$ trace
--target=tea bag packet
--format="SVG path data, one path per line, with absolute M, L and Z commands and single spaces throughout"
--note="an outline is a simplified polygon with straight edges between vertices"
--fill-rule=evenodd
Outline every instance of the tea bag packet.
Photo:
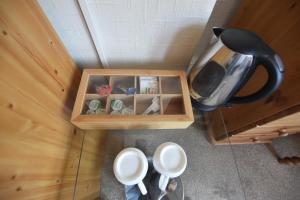
M 115 88 L 114 89 L 114 93 L 123 93 L 127 95 L 132 95 L 136 93 L 136 88 L 132 87 L 126 87 L 123 85 L 119 85 Z M 117 92 L 118 91 L 120 92 Z
M 111 106 L 112 112 L 109 114 L 114 115 L 121 115 L 121 111 L 123 107 L 124 104 L 122 100 L 116 99 L 115 99 L 111 101 Z
M 98 108 L 95 112 L 95 114 L 99 115 L 103 115 L 106 114 L 105 109 L 101 108 Z
M 95 111 L 100 107 L 101 107 L 101 101 L 96 99 L 92 99 L 94 100 L 89 101 L 88 106 L 90 110 Z
M 89 109 L 87 110 L 86 114 L 90 115 L 94 115 L 96 114 L 98 115 L 105 114 L 105 109 L 102 108 L 102 106 L 101 101 L 97 99 L 92 99 L 94 100 L 91 100 L 88 102 L 87 103 Z
M 133 110 L 132 106 L 128 106 L 130 107 L 126 107 L 122 109 L 121 114 L 124 115 L 133 115 L 134 114 L 134 110 Z
M 159 99 L 158 97 L 154 97 L 152 100 L 152 104 L 144 111 L 143 115 L 147 115 L 151 113 L 151 112 L 155 113 L 159 111 L 160 109 L 160 104 Z
M 131 88 L 126 88 L 125 93 L 128 95 L 134 95 L 136 92 L 136 88 L 130 87 Z
M 158 92 L 158 81 L 157 77 L 140 77 L 140 93 L 143 94 L 157 94 Z
M 112 91 L 113 94 L 121 94 L 126 93 L 119 87 L 114 87 Z
M 118 99 L 114 99 L 116 100 L 112 100 L 111 105 L 111 107 L 113 111 L 118 111 L 122 110 L 124 104 L 123 101 L 122 101 Z
M 95 111 L 88 109 L 90 110 L 87 110 L 86 114 L 89 115 L 95 115 L 97 113 Z
M 107 85 L 104 85 L 100 86 L 96 86 L 96 90 L 99 95 L 102 96 L 106 96 L 112 93 L 112 90 L 111 86 Z
M 112 110 L 111 115 L 132 115 L 134 114 L 134 110 L 133 110 L 132 106 L 130 106 L 126 107 L 126 106 L 122 100 L 115 99 L 117 100 L 113 100 L 111 104 L 111 107 L 113 111 Z
M 109 114 L 114 115 L 122 115 L 122 113 L 120 111 L 114 110 Z

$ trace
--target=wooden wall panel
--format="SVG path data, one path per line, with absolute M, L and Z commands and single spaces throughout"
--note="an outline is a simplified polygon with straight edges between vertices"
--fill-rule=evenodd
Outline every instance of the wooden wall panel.
M 1 73 L 2 79 L 12 83 L 18 82 L 20 86 L 14 86 L 19 90 L 23 92 L 34 93 L 39 93 L 35 98 L 51 111 L 56 114 L 60 113 L 68 119 L 70 110 L 66 105 L 70 105 L 67 98 L 73 98 L 77 91 L 77 87 L 72 87 L 72 85 L 77 85 L 80 80 L 80 73 L 70 58 L 61 42 L 35 1 L 30 0 L 26 1 L 19 1 L 15 0 L 11 1 L 1 1 L 0 7 L 1 19 L 1 45 L 3 48 L 1 55 L 2 64 L 1 69 Z M 5 47 L 11 47 L 12 51 Z M 47 101 L 50 97 L 52 101 Z M 46 77 L 40 75 L 47 75 L 47 79 Z
M 83 131 L 77 131 L 70 123 L 70 113 L 80 78 L 80 73 L 73 63 L 54 31 L 39 7 L 36 1 L 0 0 L 0 7 L 0 135 L 0 199 L 72 199 L 73 195 L 83 137 Z
M 266 122 L 268 118 L 274 118 L 274 115 L 278 115 L 285 110 L 300 104 L 300 84 L 298 83 L 300 79 L 300 55 L 299 57 L 300 49 L 300 2 L 296 0 L 288 0 L 284 1 L 278 0 L 267 0 L 263 1 L 257 0 L 245 0 L 242 4 L 229 26 L 237 28 L 244 28 L 252 31 L 256 33 L 266 41 L 281 57 L 285 66 L 285 77 L 281 86 L 274 94 L 267 98 L 257 102 L 245 105 L 235 105 L 231 108 L 223 108 L 222 111 L 227 128 L 231 133 L 242 129 L 254 127 L 258 121 L 262 121 Z M 261 86 L 266 81 L 266 76 L 263 70 L 259 70 L 251 79 L 249 83 L 239 94 L 248 94 Z
M 77 181 L 75 194 L 77 200 L 94 200 L 100 198 L 100 182 L 101 168 L 104 160 L 105 153 L 104 148 L 105 150 L 105 143 L 107 134 L 104 130 L 99 131 L 95 130 L 96 131 L 85 131 L 84 141 L 83 144 L 80 164 L 79 168 Z

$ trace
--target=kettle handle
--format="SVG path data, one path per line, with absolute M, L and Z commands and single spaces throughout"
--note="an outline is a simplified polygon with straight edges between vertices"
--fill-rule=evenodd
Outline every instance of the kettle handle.
M 283 79 L 284 73 L 284 67 L 282 62 L 280 58 L 277 54 L 273 53 L 272 54 L 266 55 L 260 55 L 256 57 L 256 68 L 259 64 L 263 65 L 266 70 L 268 74 L 268 80 L 262 88 L 252 94 L 245 96 L 237 97 L 233 97 L 227 102 L 230 104 L 241 104 L 250 103 L 259 100 L 268 96 L 274 92 L 280 85 Z
M 225 29 L 218 27 L 213 27 L 212 30 L 213 28 L 213 32 L 216 37 L 219 37 L 221 34 Z

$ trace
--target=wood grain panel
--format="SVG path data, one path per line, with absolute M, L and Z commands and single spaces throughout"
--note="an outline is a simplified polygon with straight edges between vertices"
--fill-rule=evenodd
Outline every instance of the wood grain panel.
M 256 33 L 266 41 L 282 58 L 285 66 L 285 77 L 283 82 L 279 89 L 274 94 L 267 98 L 257 102 L 245 105 L 235 105 L 231 108 L 223 108 L 222 110 L 227 127 L 229 132 L 237 131 L 246 127 L 250 128 L 255 126 L 257 121 L 267 121 L 268 118 L 273 117 L 290 108 L 300 104 L 300 84 L 298 83 L 300 79 L 300 58 L 299 54 L 300 50 L 300 41 L 299 37 L 300 33 L 300 2 L 296 0 L 286 0 L 288 1 L 272 0 L 261 1 L 257 0 L 245 0 L 230 25 L 230 27 L 243 28 L 250 30 Z M 251 93 L 262 85 L 266 79 L 265 73 L 260 69 L 251 79 L 249 83 L 239 94 Z
M 85 131 L 84 141 L 83 144 L 80 163 L 76 187 L 75 196 L 76 194 L 76 199 L 80 200 L 84 200 L 99 199 L 100 197 L 100 182 L 101 168 L 103 163 L 104 155 L 105 144 L 107 132 L 103 130 L 99 131 L 100 130 L 95 130 L 91 131 Z
M 77 70 L 62 44 L 59 40 L 56 34 L 35 1 L 1 1 L 0 8 L 1 18 L 1 22 L 0 26 L 1 30 L 1 58 L 2 62 L 1 69 L 1 78 L 11 83 L 17 82 L 21 84 L 14 89 L 24 92 L 33 93 L 40 91 L 44 91 L 35 97 L 38 102 L 43 102 L 43 106 L 47 107 L 52 112 L 59 113 L 67 119 L 69 119 L 70 109 L 74 95 L 76 95 L 77 88 L 71 86 L 78 85 L 80 78 L 79 70 Z M 44 78 L 43 74 L 47 75 L 47 78 Z M 50 97 L 53 101 L 47 101 Z
M 83 137 L 83 131 L 75 131 L 74 126 L 69 122 L 71 110 L 78 84 L 80 74 L 62 45 L 46 18 L 43 14 L 36 1 L 20 1 L 14 0 L 6 1 L 2 0 L 0 6 L 0 84 L 0 199 L 72 199 Z

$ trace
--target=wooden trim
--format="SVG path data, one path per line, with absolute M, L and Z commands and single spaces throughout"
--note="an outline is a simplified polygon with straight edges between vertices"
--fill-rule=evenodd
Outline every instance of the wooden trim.
M 92 36 L 92 40 L 95 46 L 100 60 L 104 68 L 105 67 L 109 67 L 106 57 L 104 53 L 104 50 L 102 46 L 103 40 L 99 35 L 96 30 L 100 30 L 96 24 L 94 22 L 97 20 L 94 20 L 90 12 L 88 5 L 88 0 L 78 0 L 80 9 L 81 9 L 82 13 L 88 28 L 91 35 Z
M 188 85 L 186 78 L 186 75 L 184 71 L 181 71 L 179 75 L 180 77 L 182 89 L 183 96 L 183 100 L 185 103 L 184 102 L 185 111 L 186 115 L 187 115 L 189 120 L 193 120 L 194 119 L 193 112 L 191 108 L 192 108 L 190 97 Z
M 217 141 L 213 140 L 212 143 L 215 145 L 234 145 L 249 144 L 267 144 L 272 142 L 272 140 L 262 140 L 258 142 L 255 143 L 251 141 L 239 140 L 240 141 L 232 140 L 229 142 L 229 141 L 224 139 L 224 140 Z
M 98 130 L 93 130 L 91 131 L 84 131 L 84 138 L 81 155 L 80 164 L 78 171 L 74 198 L 71 199 L 81 200 L 94 199 L 92 200 L 100 199 L 101 175 L 106 151 L 105 152 L 107 133 L 105 130 L 100 131 Z
M 279 119 L 285 116 L 297 113 L 298 112 L 300 112 L 300 105 L 296 105 L 280 112 L 276 113 L 273 115 L 257 121 L 255 124 L 252 123 L 248 125 L 234 131 L 230 132 L 229 131 L 229 135 L 235 135 L 245 131 L 249 130 L 258 126 L 262 126 L 268 123 Z
M 135 69 L 100 69 L 102 70 L 96 69 L 84 69 L 85 72 L 90 75 L 95 75 L 112 76 L 116 75 L 125 76 L 158 76 L 156 77 L 163 76 L 167 76 L 165 77 L 172 76 L 178 76 L 185 77 L 185 73 L 181 70 L 155 70 Z
M 78 90 L 76 99 L 73 111 L 71 118 L 72 120 L 77 116 L 81 114 L 82 106 L 83 108 L 85 94 L 87 90 L 88 82 L 87 82 L 89 79 L 89 75 L 84 69 L 82 76 L 79 88 Z
M 130 116 L 126 116 L 126 121 L 123 123 L 133 122 L 137 120 L 142 123 L 142 122 L 153 121 L 151 122 L 168 121 L 173 121 L 171 120 L 179 121 L 183 121 L 190 120 L 189 116 L 187 115 L 151 115 L 147 116 L 143 115 L 128 115 Z M 89 115 L 79 115 L 73 119 L 73 122 L 78 122 L 85 123 L 83 122 L 99 123 L 99 119 L 101 119 L 101 123 L 112 123 L 110 122 L 114 119 L 124 119 L 124 116 L 106 115 L 101 116 Z

